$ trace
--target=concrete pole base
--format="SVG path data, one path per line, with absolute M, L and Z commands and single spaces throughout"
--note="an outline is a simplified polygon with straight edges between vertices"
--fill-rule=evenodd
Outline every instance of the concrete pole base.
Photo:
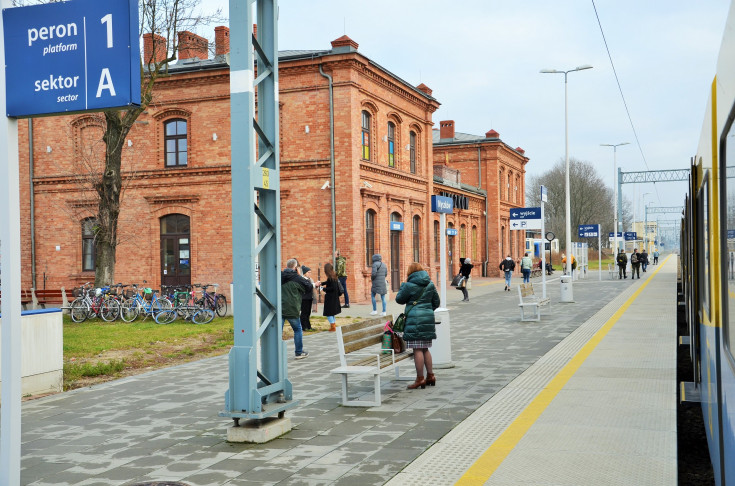
M 266 443 L 287 433 L 292 429 L 291 418 L 285 417 L 283 418 L 270 418 L 259 420 L 249 420 L 242 423 L 236 428 L 233 424 L 227 428 L 227 441 L 241 443 Z
M 441 369 L 452 368 L 456 365 L 452 361 L 451 350 L 450 319 L 448 309 L 444 308 L 439 308 L 434 311 L 435 315 L 435 321 L 440 323 L 436 325 L 436 338 L 431 349 L 433 361 L 433 368 Z

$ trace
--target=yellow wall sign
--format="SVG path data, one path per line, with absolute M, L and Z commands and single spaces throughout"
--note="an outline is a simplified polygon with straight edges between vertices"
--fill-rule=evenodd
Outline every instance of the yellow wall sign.
M 269 189 L 269 169 L 267 168 L 262 168 L 262 187 L 265 189 Z

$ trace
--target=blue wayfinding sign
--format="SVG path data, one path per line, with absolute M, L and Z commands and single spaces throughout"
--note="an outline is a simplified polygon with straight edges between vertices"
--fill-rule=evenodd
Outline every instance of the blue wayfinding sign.
M 633 241 L 637 240 L 637 232 L 626 232 L 625 231 L 624 236 L 625 241 Z
M 390 222 L 390 230 L 393 231 L 403 231 L 404 229 L 404 223 L 402 222 Z
M 578 225 L 578 237 L 599 237 L 599 227 L 598 223 L 593 225 Z
M 141 105 L 138 4 L 138 0 L 70 0 L 72 1 L 3 9 L 6 82 L 7 117 L 15 117 L 89 111 Z
M 613 232 L 609 232 L 609 238 L 613 239 L 614 237 L 615 239 L 615 233 Z M 617 232 L 617 236 L 618 238 L 622 238 L 623 237 L 623 233 L 621 232 Z
M 457 229 L 448 228 L 446 231 L 447 236 L 456 236 L 458 233 Z
M 452 214 L 453 210 L 453 199 L 449 197 L 440 196 L 436 195 L 431 195 L 431 211 L 434 212 L 441 213 Z
M 541 207 L 531 207 L 529 208 L 515 208 L 510 210 L 510 220 L 516 220 L 541 219 Z

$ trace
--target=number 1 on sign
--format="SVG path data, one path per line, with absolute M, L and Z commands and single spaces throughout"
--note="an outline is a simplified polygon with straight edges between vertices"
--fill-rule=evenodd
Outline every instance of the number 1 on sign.
M 102 24 L 106 24 L 107 30 L 107 48 L 113 48 L 113 41 L 112 18 L 112 14 L 108 14 L 102 18 L 101 21 Z

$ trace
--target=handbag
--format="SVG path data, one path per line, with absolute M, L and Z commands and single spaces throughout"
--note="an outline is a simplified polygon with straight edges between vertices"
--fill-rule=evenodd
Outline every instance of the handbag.
M 452 282 L 451 281 L 451 286 L 458 287 L 463 277 L 461 273 L 458 273 L 458 274 L 454 276 Z
M 404 340 L 395 332 L 391 334 L 391 342 L 392 348 L 395 354 L 403 353 L 406 349 L 406 345 Z
M 338 296 L 340 296 L 344 295 L 344 288 L 339 280 L 337 280 L 338 288 Z
M 395 333 L 389 331 L 385 331 L 382 337 L 382 341 L 381 348 L 383 354 L 390 354 L 390 350 L 394 348 L 393 340 L 393 336 L 395 336 Z

